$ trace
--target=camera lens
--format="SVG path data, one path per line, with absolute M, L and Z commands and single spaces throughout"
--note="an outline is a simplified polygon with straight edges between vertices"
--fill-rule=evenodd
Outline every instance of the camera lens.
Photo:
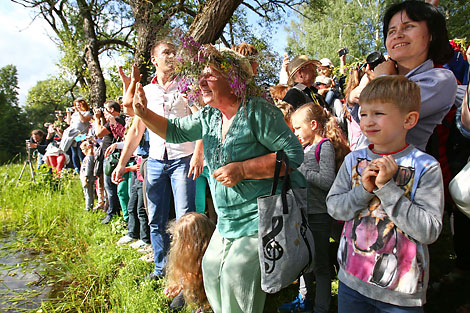
M 375 51 L 368 55 L 366 59 L 367 64 L 369 64 L 371 70 L 372 70 L 378 65 L 384 62 L 385 60 L 385 59 L 381 52 L 379 52 Z

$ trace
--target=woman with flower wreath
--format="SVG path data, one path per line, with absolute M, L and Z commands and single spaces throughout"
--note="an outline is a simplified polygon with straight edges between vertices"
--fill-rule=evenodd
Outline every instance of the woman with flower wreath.
M 182 62 L 186 77 L 193 93 L 200 94 L 207 105 L 201 110 L 190 116 L 168 120 L 147 109 L 147 100 L 142 86 L 138 84 L 134 106 L 134 111 L 150 129 L 169 142 L 184 142 L 202 139 L 204 146 L 204 153 L 214 184 L 214 192 L 213 197 L 216 203 L 218 218 L 217 228 L 212 237 L 203 259 L 203 277 L 205 290 L 210 304 L 215 313 L 226 312 L 263 312 L 266 294 L 261 290 L 261 276 L 258 252 L 258 216 L 257 197 L 270 194 L 275 163 L 275 151 L 284 150 L 288 156 L 292 167 L 298 167 L 303 159 L 302 147 L 283 119 L 282 112 L 260 96 L 260 89 L 255 86 L 252 78 L 253 74 L 249 63 L 244 57 L 229 49 L 217 49 L 209 44 L 199 48 L 196 55 L 192 55 Z M 294 169 L 291 178 L 294 186 L 305 186 L 305 181 L 302 175 Z M 194 77 L 198 77 L 198 86 L 194 84 Z

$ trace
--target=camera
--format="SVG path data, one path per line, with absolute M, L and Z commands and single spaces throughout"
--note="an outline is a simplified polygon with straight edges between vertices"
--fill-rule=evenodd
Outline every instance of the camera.
M 48 127 L 52 124 L 50 123 L 45 123 L 44 126 L 46 128 L 50 128 Z
M 373 52 L 367 56 L 366 61 L 367 65 L 368 63 L 371 70 L 372 70 L 378 65 L 384 62 L 385 60 L 385 58 L 381 52 L 375 51 Z
M 368 64 L 370 68 L 370 70 L 374 70 L 376 66 L 386 61 L 385 58 L 381 52 L 375 51 L 371 53 L 366 57 L 366 62 L 361 65 L 358 69 L 359 71 Z
M 338 56 L 340 57 L 349 53 L 349 51 L 347 47 L 345 47 L 341 49 L 338 51 Z
M 66 108 L 66 112 L 70 112 L 70 113 L 74 112 L 74 108 L 70 107 L 71 108 Z

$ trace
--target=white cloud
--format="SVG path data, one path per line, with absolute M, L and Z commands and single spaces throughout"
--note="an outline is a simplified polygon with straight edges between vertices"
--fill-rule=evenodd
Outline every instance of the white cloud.
M 0 5 L 0 67 L 10 64 L 16 65 L 18 72 L 20 103 L 23 106 L 28 92 L 38 81 L 46 79 L 51 74 L 55 73 L 57 69 L 56 63 L 59 61 L 59 52 L 56 46 L 46 33 L 51 32 L 45 22 L 39 18 L 32 22 L 33 13 L 31 9 L 25 8 L 20 5 L 7 1 L 3 1 Z

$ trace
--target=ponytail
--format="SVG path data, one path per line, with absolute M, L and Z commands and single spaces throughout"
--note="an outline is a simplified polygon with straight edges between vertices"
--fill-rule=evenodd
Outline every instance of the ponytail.
M 346 139 L 343 132 L 339 126 L 336 119 L 337 118 L 328 113 L 329 117 L 326 124 L 323 129 L 323 136 L 329 139 L 333 146 L 335 151 L 335 158 L 336 172 L 338 172 L 343 162 L 346 155 L 350 152 L 350 148 L 348 147 Z

